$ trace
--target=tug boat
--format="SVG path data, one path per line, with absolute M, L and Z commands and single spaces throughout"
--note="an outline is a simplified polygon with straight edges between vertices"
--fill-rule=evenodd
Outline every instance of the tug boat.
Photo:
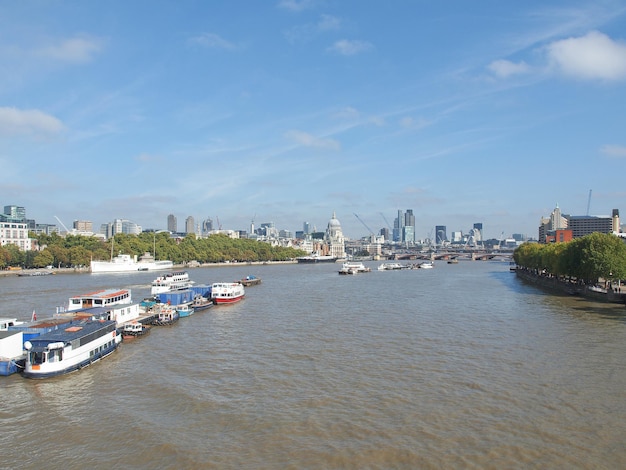
M 150 331 L 150 326 L 137 322 L 131 322 L 124 325 L 122 329 L 122 335 L 124 340 L 129 339 L 137 338 L 138 337 L 147 335 Z
M 122 336 L 117 334 L 117 323 L 112 320 L 106 321 L 80 320 L 70 322 L 62 328 L 43 334 L 24 343 L 24 347 L 27 352 L 23 375 L 28 378 L 47 378 L 65 374 L 79 370 L 96 362 L 114 352 L 122 340 Z

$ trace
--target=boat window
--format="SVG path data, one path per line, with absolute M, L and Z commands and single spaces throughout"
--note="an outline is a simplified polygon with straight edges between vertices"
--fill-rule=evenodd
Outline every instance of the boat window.
M 58 349 L 49 352 L 49 362 L 58 362 L 62 361 L 62 349 Z
M 40 351 L 34 351 L 30 353 L 30 358 L 29 356 L 30 363 L 34 365 L 41 364 L 45 362 L 45 353 Z

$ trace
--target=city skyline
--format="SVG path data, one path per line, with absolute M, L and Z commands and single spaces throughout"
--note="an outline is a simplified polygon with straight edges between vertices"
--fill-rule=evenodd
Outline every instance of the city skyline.
M 0 60 L 7 72 L 0 75 L 0 195 L 6 205 L 26 206 L 29 217 L 43 223 L 91 219 L 94 227 L 122 217 L 147 228 L 165 228 L 168 214 L 177 213 L 180 227 L 190 215 L 198 226 L 208 217 L 233 230 L 248 230 L 252 219 L 296 232 L 304 221 L 321 228 L 335 212 L 347 237 L 356 239 L 368 234 L 358 217 L 377 233 L 399 211 L 413 210 L 416 239 L 426 239 L 436 225 L 466 232 L 480 221 L 485 239 L 518 233 L 535 238 L 541 220 L 558 203 L 570 214 L 610 215 L 626 194 L 621 176 L 626 160 L 625 120 L 622 103 L 626 102 L 626 0 L 522 2 L 492 4 L 392 2 L 386 4 L 324 0 L 235 1 L 224 4 L 154 1 L 147 6 L 133 2 L 79 3 L 52 0 L 44 3 L 15 2 L 2 5 L 0 20 Z

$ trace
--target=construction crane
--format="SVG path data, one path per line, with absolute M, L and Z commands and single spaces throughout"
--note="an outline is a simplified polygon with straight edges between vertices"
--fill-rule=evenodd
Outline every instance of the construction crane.
M 589 216 L 590 208 L 591 199 L 592 195 L 592 191 L 590 188 L 588 197 L 587 208 L 586 215 Z
M 389 223 L 385 216 L 381 211 L 380 214 L 384 220 L 386 224 L 388 229 L 392 232 L 393 232 L 393 229 Z
M 375 237 L 376 236 L 374 232 L 366 225 L 356 213 L 354 213 L 355 216 L 361 223 L 369 232 L 371 235 Z
M 61 225 L 65 230 L 67 234 L 71 232 L 57 216 L 55 214 L 55 218 Z

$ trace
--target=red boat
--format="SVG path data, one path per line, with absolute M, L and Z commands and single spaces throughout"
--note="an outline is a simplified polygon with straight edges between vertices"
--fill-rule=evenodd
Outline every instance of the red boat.
M 244 286 L 240 282 L 222 283 L 213 283 L 211 290 L 211 298 L 214 304 L 228 304 L 237 302 L 244 298 L 245 292 Z

